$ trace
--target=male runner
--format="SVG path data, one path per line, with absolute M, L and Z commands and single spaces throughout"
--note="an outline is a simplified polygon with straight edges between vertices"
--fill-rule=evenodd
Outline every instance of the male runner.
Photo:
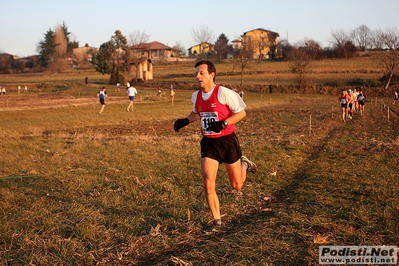
M 195 68 L 196 72 L 196 76 L 200 89 L 192 94 L 193 109 L 187 118 L 179 119 L 174 123 L 174 130 L 177 132 L 182 128 L 195 121 L 200 120 L 201 124 L 201 132 L 203 136 L 201 143 L 201 157 L 202 173 L 206 198 L 213 217 L 213 231 L 218 231 L 222 226 L 219 201 L 216 191 L 216 180 L 218 168 L 220 163 L 224 163 L 227 169 L 228 174 L 231 186 L 237 190 L 241 189 L 246 179 L 247 171 L 255 173 L 257 169 L 255 164 L 242 155 L 238 139 L 234 132 L 236 123 L 243 119 L 246 115 L 245 109 L 246 105 L 238 94 L 227 88 L 215 84 L 216 69 L 213 63 L 207 60 L 203 60 L 196 63 Z
M 99 98 L 101 105 L 102 106 L 100 111 L 99 114 L 101 115 L 105 107 L 105 99 L 107 96 L 106 89 L 104 85 L 100 91 L 99 91 L 97 95 Z

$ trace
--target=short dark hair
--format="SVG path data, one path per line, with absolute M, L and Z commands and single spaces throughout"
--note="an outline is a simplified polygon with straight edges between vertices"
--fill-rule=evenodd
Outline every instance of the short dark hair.
M 213 79 L 215 83 L 216 74 L 216 70 L 215 66 L 211 61 L 205 60 L 200 60 L 202 61 L 198 61 L 195 65 L 195 68 L 199 66 L 204 64 L 207 65 L 208 72 L 209 74 L 214 73 L 215 73 L 215 75 Z

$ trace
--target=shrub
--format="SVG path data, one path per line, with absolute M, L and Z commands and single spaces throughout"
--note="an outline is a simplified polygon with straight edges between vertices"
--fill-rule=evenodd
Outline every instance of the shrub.
M 346 84 L 346 85 L 350 86 L 361 87 L 377 87 L 381 86 L 381 83 L 375 80 L 367 79 L 362 79 L 358 78 L 356 79 L 347 81 Z

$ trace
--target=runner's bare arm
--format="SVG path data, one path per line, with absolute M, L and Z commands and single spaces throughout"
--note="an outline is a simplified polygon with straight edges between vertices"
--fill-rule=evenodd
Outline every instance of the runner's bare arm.
M 237 113 L 234 113 L 233 115 L 226 119 L 226 120 L 230 126 L 231 123 L 232 124 L 234 124 L 238 122 L 243 119 L 246 115 L 246 111 L 244 110 L 241 111 Z
M 200 117 L 198 113 L 191 112 L 189 116 L 187 118 L 189 119 L 190 123 L 194 122 L 200 119 Z

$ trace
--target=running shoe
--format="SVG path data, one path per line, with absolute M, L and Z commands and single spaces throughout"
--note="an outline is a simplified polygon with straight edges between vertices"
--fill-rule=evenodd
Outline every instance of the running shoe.
M 208 235 L 220 232 L 222 229 L 222 224 L 219 224 L 215 222 L 217 221 L 213 221 L 213 223 L 209 226 L 208 227 L 208 228 L 203 231 L 206 235 Z
M 248 159 L 247 157 L 243 156 L 242 155 L 241 160 L 242 162 L 246 162 L 248 166 L 247 171 L 254 173 L 256 173 L 257 169 L 257 168 L 256 164 Z

